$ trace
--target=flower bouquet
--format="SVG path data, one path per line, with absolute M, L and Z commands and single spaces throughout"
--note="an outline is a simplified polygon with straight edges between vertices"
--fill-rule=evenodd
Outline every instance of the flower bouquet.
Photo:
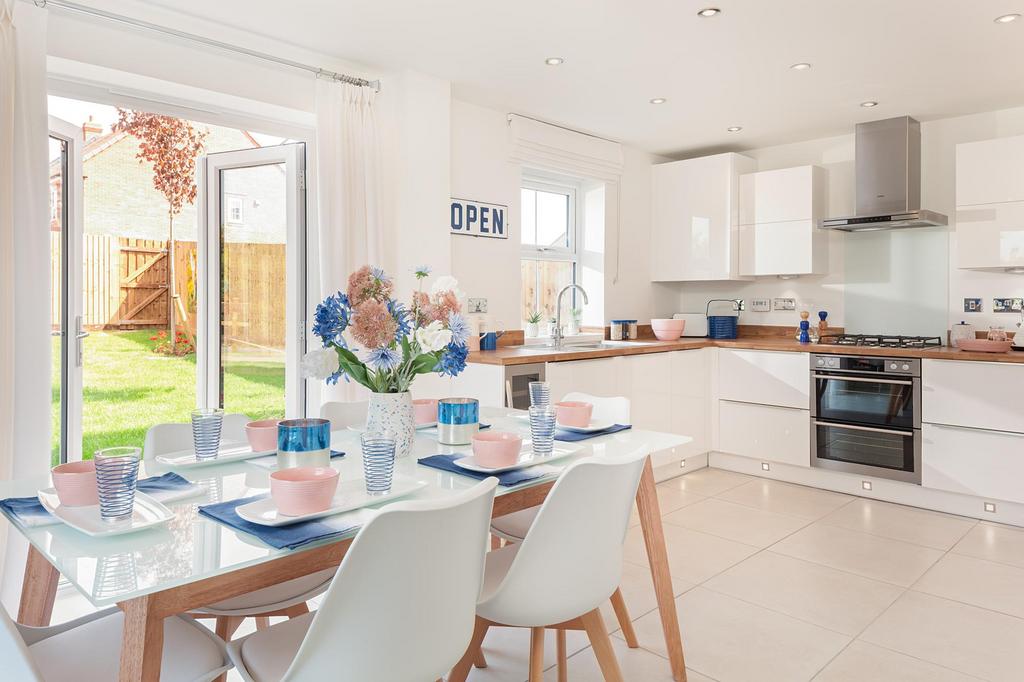
M 433 373 L 454 377 L 466 367 L 469 327 L 462 314 L 457 280 L 450 276 L 438 277 L 428 293 L 423 290 L 423 282 L 431 273 L 425 265 L 414 272 L 420 286 L 408 307 L 392 297 L 394 283 L 380 268 L 363 266 L 350 275 L 346 291 L 329 296 L 317 307 L 312 331 L 322 342 L 322 348 L 308 352 L 303 361 L 303 375 L 336 384 L 339 379 L 354 380 L 373 392 L 368 411 L 367 430 L 385 430 L 395 433 L 399 454 L 404 454 L 411 444 L 414 430 L 411 399 L 408 390 L 417 375 Z

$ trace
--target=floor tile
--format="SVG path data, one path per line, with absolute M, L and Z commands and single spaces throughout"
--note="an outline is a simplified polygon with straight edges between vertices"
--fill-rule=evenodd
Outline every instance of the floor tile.
M 971 519 L 874 500 L 858 499 L 823 518 L 821 522 L 827 524 L 921 545 L 945 551 L 954 546 L 977 522 Z
M 703 468 L 658 484 L 660 488 L 671 488 L 703 496 L 713 496 L 752 480 L 753 477 L 743 474 L 715 468 Z
M 817 564 L 766 551 L 757 554 L 706 582 L 703 587 L 735 597 L 855 637 L 904 592 L 902 588 Z
M 915 590 L 1018 617 L 1024 619 L 1024 568 L 997 563 L 964 555 L 947 554 L 938 562 L 913 586 Z
M 861 635 L 860 639 L 965 673 L 996 682 L 1020 682 L 1024 665 L 1024 620 L 914 591 L 908 591 Z
M 737 599 L 702 588 L 698 586 L 677 599 L 687 666 L 720 682 L 801 682 L 809 680 L 850 641 L 848 637 Z M 665 647 L 658 612 L 653 612 L 636 621 L 636 627 L 641 646 L 664 655 Z
M 775 552 L 810 561 L 878 580 L 908 587 L 913 583 L 942 556 L 942 552 L 921 546 L 815 522 L 811 525 L 786 538 L 772 547 Z
M 688 583 L 695 584 L 700 583 L 755 553 L 759 548 L 667 523 L 663 525 L 671 576 Z M 632 563 L 649 566 L 640 526 L 629 529 L 624 549 L 626 560 Z
M 1019 528 L 1003 525 L 982 522 L 973 528 L 951 551 L 955 553 L 968 555 L 997 562 L 1018 566 L 1024 568 L 1024 528 Z
M 641 648 L 630 650 L 622 640 L 612 637 L 612 643 L 624 680 L 640 682 L 673 682 L 668 659 Z M 603 682 L 604 679 L 592 650 L 588 647 L 568 659 L 568 679 L 572 682 Z M 687 669 L 687 682 L 716 682 L 712 679 L 695 671 Z M 552 682 L 557 681 L 557 668 L 550 668 L 545 673 L 545 680 Z
M 657 489 L 659 506 L 662 516 L 686 506 L 706 499 L 706 497 L 677 487 L 670 484 L 658 484 Z M 639 525 L 640 521 L 639 515 L 635 505 L 631 509 L 630 526 Z
M 849 495 L 766 479 L 756 479 L 715 495 L 717 498 L 759 509 L 811 519 L 818 519 L 855 499 Z
M 623 563 L 623 575 L 620 586 L 631 620 L 635 620 L 650 611 L 656 608 L 657 602 L 649 567 L 627 562 Z M 605 602 L 600 608 L 609 632 L 614 632 L 620 628 L 618 621 L 609 602 Z M 695 585 L 673 578 L 673 595 L 678 596 Z
M 664 522 L 685 527 L 761 548 L 771 545 L 801 528 L 809 523 L 808 519 L 761 510 L 715 498 L 711 498 L 688 506 L 664 516 Z
M 854 641 L 844 650 L 820 673 L 814 678 L 814 682 L 972 682 L 978 679 L 952 670 L 861 641 Z

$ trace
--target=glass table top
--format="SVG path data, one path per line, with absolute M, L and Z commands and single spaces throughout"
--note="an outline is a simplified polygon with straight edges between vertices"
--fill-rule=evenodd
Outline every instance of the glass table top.
M 175 514 L 166 526 L 108 538 L 90 537 L 62 524 L 25 529 L 11 523 L 12 529 L 22 534 L 44 556 L 95 606 L 107 605 L 255 565 L 298 550 L 274 549 L 247 533 L 227 527 L 198 513 L 198 506 L 269 493 L 269 469 L 243 461 L 194 469 L 174 470 L 150 460 L 141 476 L 159 475 L 171 469 L 206 488 L 205 493 L 165 505 Z M 417 459 L 436 454 L 470 453 L 470 446 L 439 446 L 436 429 L 417 431 L 412 453 L 396 462 L 395 474 L 413 477 L 427 485 L 402 500 L 442 497 L 477 484 L 475 479 L 418 465 Z M 683 445 L 691 440 L 687 436 L 633 429 L 572 444 L 580 448 L 569 457 L 550 463 L 560 469 L 580 457 L 623 454 L 643 449 L 651 453 Z M 348 453 L 331 461 L 344 480 L 362 478 L 359 432 L 345 429 L 332 432 L 332 448 Z M 520 432 L 528 438 L 529 424 L 517 416 L 525 413 L 498 408 L 483 408 L 482 420 L 496 430 Z M 37 490 L 51 486 L 48 476 L 35 479 L 0 482 L 0 498 L 36 496 Z M 503 495 L 552 480 L 557 474 L 510 488 L 498 486 L 497 495 Z M 355 535 L 355 530 L 347 535 L 333 538 L 320 544 L 336 542 Z

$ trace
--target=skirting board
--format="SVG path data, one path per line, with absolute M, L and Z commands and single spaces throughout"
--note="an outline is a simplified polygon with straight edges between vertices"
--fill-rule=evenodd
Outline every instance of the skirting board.
M 655 481 L 659 483 L 708 466 L 708 453 L 693 455 L 684 458 L 674 457 L 667 463 L 663 453 L 655 453 L 652 459 L 653 470 Z
M 708 466 L 765 478 L 834 491 L 851 495 L 890 502 L 992 522 L 1024 527 L 1024 505 L 1015 503 L 925 488 L 912 484 L 821 469 L 770 462 L 768 472 L 763 469 L 761 460 L 713 451 L 708 456 Z M 996 506 L 996 512 L 984 512 L 985 502 L 993 502 Z M 870 491 L 863 489 L 863 480 L 870 480 L 872 487 Z

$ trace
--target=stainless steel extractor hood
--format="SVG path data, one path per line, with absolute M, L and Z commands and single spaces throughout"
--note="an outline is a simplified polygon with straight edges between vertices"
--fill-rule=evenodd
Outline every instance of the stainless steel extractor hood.
M 822 228 L 850 231 L 884 230 L 948 225 L 948 219 L 945 215 L 920 208 L 921 168 L 920 123 L 908 116 L 862 123 L 856 125 L 856 185 L 855 198 L 856 212 L 855 216 L 828 219 L 822 222 Z

